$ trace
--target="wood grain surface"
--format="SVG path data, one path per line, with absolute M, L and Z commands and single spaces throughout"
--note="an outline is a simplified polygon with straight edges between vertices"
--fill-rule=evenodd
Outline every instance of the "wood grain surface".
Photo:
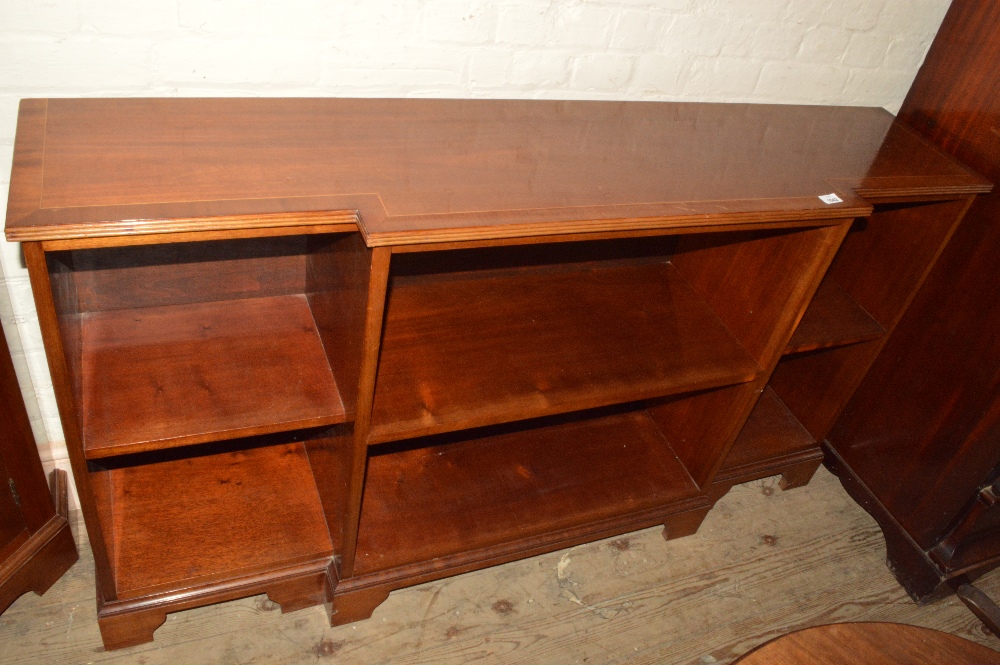
M 834 280 L 824 280 L 820 285 L 804 315 L 784 351 L 785 354 L 798 353 L 841 346 L 876 339 L 885 334 L 885 329 L 862 308 Z
M 736 661 L 737 665 L 853 665 L 860 662 L 869 665 L 938 665 L 946 662 L 955 665 L 1000 665 L 1000 653 L 953 635 L 919 627 L 881 622 L 865 623 L 847 623 L 813 627 L 784 636 L 766 644 Z
M 67 520 L 67 476 L 65 471 L 54 470 L 46 479 L 4 331 L 0 328 L 0 614 L 16 599 L 30 590 L 42 595 L 78 558 Z
M 467 434 L 419 440 L 418 447 L 402 451 L 374 449 L 369 461 L 355 571 L 356 575 L 415 563 L 431 564 L 441 557 L 545 535 L 558 543 L 560 531 L 618 516 L 647 511 L 698 495 L 698 490 L 661 433 L 645 411 L 604 416 L 537 422 L 518 428 L 499 428 Z
M 856 494 L 865 494 L 887 532 L 898 542 L 892 558 L 900 580 L 916 598 L 935 592 L 944 579 L 966 574 L 971 577 L 1000 564 L 1000 505 L 992 488 L 1000 472 L 1000 347 L 995 331 L 1000 320 L 996 305 L 1000 292 L 1000 276 L 996 259 L 1000 241 L 1000 194 L 977 197 L 916 296 L 830 435 L 831 445 L 855 478 Z M 900 113 L 902 120 L 941 149 L 962 158 L 990 178 L 1000 178 L 1000 104 L 996 92 L 1000 79 L 1000 7 L 994 2 L 971 0 L 952 3 Z M 884 472 L 893 469 L 891 480 Z
M 305 296 L 297 295 L 85 313 L 83 317 L 83 395 L 84 441 L 88 457 L 92 458 L 344 422 L 346 414 Z
M 376 442 L 503 422 L 738 383 L 753 379 L 761 369 L 668 262 L 634 265 L 584 265 L 577 268 L 503 272 L 481 276 L 468 272 L 438 279 L 396 279 L 391 283 L 369 441 Z
M 741 433 L 726 459 L 722 470 L 729 470 L 762 459 L 801 451 L 816 446 L 816 442 L 769 387 L 763 392 Z
M 851 193 L 851 186 L 907 193 L 980 191 L 986 183 L 942 154 L 925 148 L 913 133 L 894 127 L 891 115 L 879 109 L 755 105 L 492 100 L 210 99 L 53 100 L 27 100 L 22 107 L 13 178 L 7 232 L 13 240 L 79 237 L 309 223 L 293 214 L 335 212 L 329 221 L 346 221 L 355 210 L 369 245 L 681 226 L 727 222 L 771 221 L 864 215 L 868 206 Z M 835 190 L 845 202 L 828 206 L 816 197 Z M 924 154 L 919 162 L 907 159 L 915 148 Z
M 911 601 L 886 568 L 884 542 L 876 523 L 842 491 L 837 480 L 822 468 L 809 486 L 788 493 L 779 491 L 772 479 L 735 487 L 710 513 L 696 536 L 665 542 L 657 527 L 394 592 L 369 621 L 331 628 L 320 606 L 285 615 L 263 595 L 169 615 L 153 643 L 114 652 L 103 651 L 96 623 L 92 562 L 84 540 L 81 561 L 43 597 L 23 596 L 0 619 L 0 659 L 7 665 L 34 665 L 39 662 L 115 665 L 198 665 L 225 662 L 247 665 L 290 665 L 334 661 L 347 665 L 496 664 L 574 663 L 655 665 L 728 663 L 766 641 L 802 628 L 838 622 L 879 621 L 898 622 L 941 630 L 1000 651 L 1000 643 L 955 599 L 919 607 Z M 1000 590 L 1000 571 L 981 578 L 980 586 L 995 597 Z
M 135 598 L 162 590 L 174 590 L 294 564 L 324 559 L 332 554 L 332 546 L 305 450 L 301 442 L 161 461 L 95 472 L 94 483 L 108 483 L 110 505 L 102 506 L 114 529 L 113 569 L 119 599 Z

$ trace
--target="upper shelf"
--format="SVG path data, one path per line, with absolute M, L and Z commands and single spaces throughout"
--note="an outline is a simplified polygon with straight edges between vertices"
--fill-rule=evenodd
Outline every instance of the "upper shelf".
M 558 269 L 513 270 L 477 275 L 394 277 L 389 295 L 369 439 L 372 443 L 499 423 L 752 381 L 762 370 L 716 316 L 667 262 L 623 265 L 585 265 Z
M 870 197 L 952 193 L 956 195 L 987 191 L 990 184 L 895 123 L 884 109 L 736 104 L 510 100 L 329 99 L 25 99 L 20 108 L 6 230 L 11 240 L 46 240 L 300 223 L 295 214 L 328 212 L 324 223 L 358 223 L 371 246 L 669 227 L 839 219 L 868 214 L 870 207 L 854 190 Z M 817 197 L 836 192 L 843 201 L 827 204 Z
M 824 279 L 784 351 L 788 354 L 848 345 L 876 339 L 885 334 L 886 330 L 832 279 Z
M 347 417 L 305 296 L 293 295 L 84 313 L 81 317 L 82 337 L 82 414 L 86 457 L 96 458 L 344 422 Z

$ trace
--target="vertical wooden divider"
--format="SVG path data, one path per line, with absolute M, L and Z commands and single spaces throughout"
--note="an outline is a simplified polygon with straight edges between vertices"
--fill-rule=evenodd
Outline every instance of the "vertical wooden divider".
M 380 247 L 371 250 L 370 276 L 362 348 L 362 359 L 357 391 L 357 405 L 353 436 L 353 450 L 348 504 L 344 512 L 343 547 L 338 578 L 343 579 L 353 575 L 367 455 L 368 438 L 377 370 L 383 318 L 386 301 L 391 254 L 391 247 Z
M 36 307 L 57 402 L 83 515 L 87 528 L 95 561 L 98 596 L 98 608 L 103 603 L 117 598 L 108 551 L 101 528 L 82 440 L 82 430 L 79 423 L 78 411 L 80 406 L 77 402 L 62 338 L 45 254 L 40 242 L 24 242 L 22 248 L 29 274 Z
M 708 303 L 761 367 L 762 371 L 755 381 L 683 399 L 671 400 L 650 410 L 694 480 L 703 489 L 708 488 L 755 405 L 792 334 L 845 236 L 853 220 L 843 220 L 837 225 L 777 234 L 749 242 L 733 242 L 723 237 L 700 236 L 680 245 L 672 261 L 680 273 Z M 786 270 L 776 269 L 782 262 L 791 263 Z M 744 292 L 752 284 L 754 292 Z
M 349 504 L 350 478 L 353 455 L 353 417 L 357 409 L 357 390 L 362 362 L 363 337 L 371 272 L 371 250 L 366 247 L 360 235 L 356 232 L 333 238 L 311 239 L 307 256 L 306 295 L 331 369 L 335 377 L 349 421 L 304 442 L 322 503 L 336 557 L 344 550 L 345 507 Z

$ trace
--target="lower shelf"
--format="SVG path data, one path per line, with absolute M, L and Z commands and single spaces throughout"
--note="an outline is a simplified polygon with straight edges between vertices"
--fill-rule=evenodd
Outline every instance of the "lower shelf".
M 770 387 L 766 387 L 754 409 L 716 477 L 716 483 L 722 482 L 734 484 L 778 473 L 786 465 L 806 460 L 801 458 L 804 452 L 818 458 L 822 456 L 815 441 Z
M 529 547 L 531 538 L 559 538 L 562 532 L 585 525 L 620 518 L 627 521 L 638 513 L 662 508 L 666 515 L 670 505 L 699 495 L 698 489 L 651 417 L 644 410 L 582 420 L 554 419 L 541 426 L 492 428 L 477 437 L 441 436 L 420 440 L 420 447 L 374 452 L 369 460 L 354 574 L 360 575 L 421 563 L 465 552 L 477 557 L 489 549 L 520 541 Z
M 845 291 L 831 279 L 825 279 L 821 283 L 785 350 L 784 355 L 848 345 L 877 339 L 885 334 L 886 330 Z
M 287 443 L 98 471 L 91 474 L 99 507 L 109 545 L 113 577 L 120 600 L 211 584 L 332 556 L 332 544 L 303 443 Z

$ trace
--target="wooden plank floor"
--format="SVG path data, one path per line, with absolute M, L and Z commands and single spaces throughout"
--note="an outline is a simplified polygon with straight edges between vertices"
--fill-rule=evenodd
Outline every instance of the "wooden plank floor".
M 875 522 L 848 498 L 831 474 L 821 469 L 809 487 L 781 493 L 773 478 L 737 487 L 716 506 L 697 535 L 667 543 L 652 529 L 393 593 L 368 621 L 330 629 L 322 608 L 312 608 L 282 616 L 275 605 L 262 596 L 170 615 L 153 643 L 110 653 L 103 650 L 96 624 L 92 558 L 84 544 L 80 562 L 44 596 L 24 595 L 0 619 L 0 663 L 127 664 L 155 665 L 208 663 L 278 665 L 324 662 L 349 664 L 404 663 L 600 663 L 725 663 L 774 636 L 813 625 L 847 621 L 894 621 L 944 630 L 1000 650 L 1000 639 L 988 634 L 969 612 L 954 598 L 921 608 L 908 599 L 884 565 L 884 544 Z M 995 598 L 1000 597 L 1000 570 L 981 579 L 980 586 Z

